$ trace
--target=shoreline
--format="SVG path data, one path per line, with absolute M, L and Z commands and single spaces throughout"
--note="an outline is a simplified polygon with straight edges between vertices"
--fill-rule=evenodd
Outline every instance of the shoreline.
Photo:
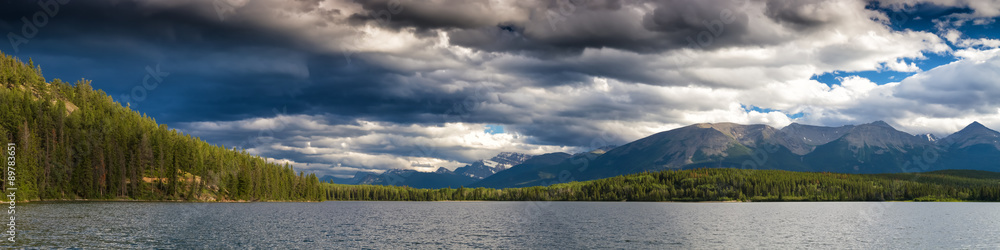
M 145 200 L 123 199 L 55 199 L 51 200 L 34 200 L 14 201 L 18 204 L 25 203 L 63 203 L 86 202 L 154 202 L 177 203 L 243 203 L 266 202 L 278 203 L 281 202 L 322 202 L 320 201 L 292 201 L 294 200 L 282 201 L 264 200 L 258 201 L 236 200 L 204 201 L 195 200 L 191 201 L 185 200 Z M 11 201 L 4 201 L 1 203 L 8 203 Z
M 953 202 L 972 202 L 995 203 L 988 201 L 965 201 L 961 200 L 943 201 L 845 201 L 517 201 L 513 200 L 509 201 L 479 200 L 450 200 L 428 201 L 390 201 L 368 200 L 336 200 L 314 201 L 251 201 L 241 200 L 233 201 L 229 200 L 223 201 L 196 201 L 174 200 L 147 200 L 113 199 L 106 200 L 96 199 L 61 199 L 59 200 L 46 200 L 14 201 L 19 204 L 24 203 L 64 203 L 87 202 L 154 202 L 177 203 L 320 203 L 332 201 L 337 202 L 440 202 L 583 202 L 606 203 L 823 203 L 846 202 L 862 202 L 866 203 L 887 202 L 921 202 L 930 203 Z M 1 203 L 8 203 L 11 201 L 4 201 Z

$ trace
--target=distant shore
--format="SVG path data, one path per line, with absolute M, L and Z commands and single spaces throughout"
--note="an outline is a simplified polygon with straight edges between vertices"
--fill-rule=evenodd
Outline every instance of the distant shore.
M 64 203 L 87 202 L 138 202 L 142 203 L 151 202 L 184 203 L 320 203 L 330 201 L 374 202 L 454 202 L 458 203 L 479 202 L 579 202 L 616 203 L 620 202 L 641 203 L 824 203 L 847 202 L 863 202 L 867 203 L 876 202 L 925 202 L 929 203 L 940 202 L 982 202 L 993 203 L 989 201 L 940 200 L 936 201 L 917 201 L 913 200 L 905 201 L 865 201 L 861 200 L 851 201 L 799 201 L 795 200 L 785 201 L 637 201 L 558 201 L 554 200 L 550 201 L 521 201 L 513 200 L 509 201 L 497 200 L 450 200 L 428 201 L 389 201 L 367 200 L 337 200 L 315 201 L 250 201 L 242 200 L 234 201 L 230 200 L 218 201 L 198 201 L 176 200 L 143 200 L 121 199 L 61 199 L 57 200 L 47 200 L 15 201 L 19 204 L 24 203 Z M 5 201 L 2 203 L 9 203 L 9 201 Z
M 285 201 L 281 200 L 260 200 L 256 201 L 238 200 L 217 200 L 213 201 L 193 200 L 147 200 L 125 199 L 54 199 L 50 200 L 34 200 L 14 201 L 17 203 L 60 203 L 83 202 L 165 202 L 188 203 L 242 203 L 265 202 L 321 202 L 319 201 L 301 201 L 289 200 Z M 8 203 L 11 201 L 5 201 L 2 203 Z

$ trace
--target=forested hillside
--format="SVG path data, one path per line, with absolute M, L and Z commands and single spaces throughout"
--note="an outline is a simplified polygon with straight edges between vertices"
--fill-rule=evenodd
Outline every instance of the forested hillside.
M 651 172 L 633 174 L 590 181 L 557 184 L 545 187 L 530 187 L 501 189 L 479 188 L 437 189 L 417 189 L 405 187 L 354 185 L 331 185 L 327 194 L 327 200 L 398 200 L 421 201 L 452 200 L 533 201 L 1000 201 L 1000 174 L 982 171 L 956 170 L 922 173 L 888 174 L 877 175 L 797 172 L 778 170 L 751 170 L 724 168 L 705 168 L 691 170 Z
M 15 175 L 18 200 L 92 199 L 191 200 L 209 201 L 219 200 L 323 200 L 321 185 L 315 175 L 296 174 L 291 166 L 270 163 L 261 157 L 216 146 L 156 123 L 154 119 L 122 106 L 102 91 L 93 89 L 89 81 L 81 80 L 72 84 L 56 79 L 49 82 L 42 76 L 41 68 L 30 62 L 26 63 L 0 52 L 0 144 L 7 148 L 8 143 L 14 143 L 16 150 Z M 9 183 L 5 182 L 2 188 L 7 188 Z

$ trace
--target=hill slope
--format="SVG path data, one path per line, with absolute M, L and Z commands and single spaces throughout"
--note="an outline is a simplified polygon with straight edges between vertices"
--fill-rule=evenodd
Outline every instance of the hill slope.
M 5 182 L 2 187 L 17 187 L 17 200 L 87 199 L 199 200 L 203 201 L 226 200 L 319 200 L 323 198 L 321 186 L 315 175 L 296 174 L 291 166 L 270 163 L 261 157 L 216 146 L 156 123 L 153 119 L 124 107 L 102 91 L 92 89 L 89 81 L 81 80 L 72 85 L 57 79 L 47 82 L 33 63 L 23 63 L 15 58 L 0 53 L 0 127 L 0 145 L 14 145 L 16 153 L 15 185 Z

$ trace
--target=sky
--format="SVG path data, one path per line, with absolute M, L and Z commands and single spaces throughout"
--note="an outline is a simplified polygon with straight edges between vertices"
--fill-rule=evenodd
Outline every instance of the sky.
M 792 123 L 833 126 L 882 120 L 905 132 L 946 136 L 976 120 L 996 130 L 1000 125 L 1000 0 L 807 0 L 797 1 L 767 0 L 481 0 L 87 0 L 0 1 L 0 32 L 6 35 L 0 51 L 40 64 L 47 79 L 88 80 L 123 104 L 153 117 L 160 123 L 219 145 L 241 148 L 307 172 L 348 178 L 358 171 L 453 169 L 504 152 L 528 153 L 577 152 L 609 145 L 620 145 L 662 131 L 703 122 L 766 124 L 780 128 Z

